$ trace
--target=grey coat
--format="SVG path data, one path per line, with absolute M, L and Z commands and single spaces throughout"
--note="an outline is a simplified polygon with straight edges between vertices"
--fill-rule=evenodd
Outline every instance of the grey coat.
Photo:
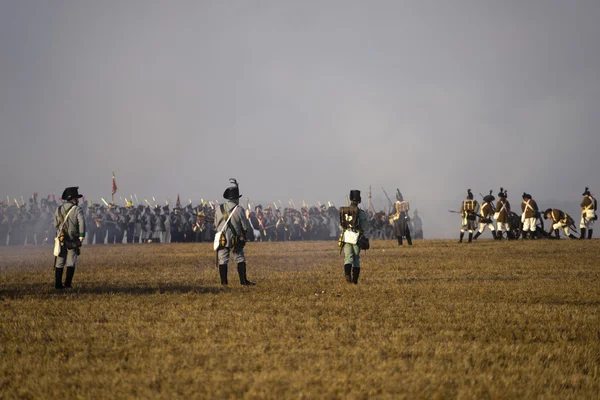
M 233 228 L 238 237 L 242 237 L 245 240 L 248 224 L 243 207 L 237 205 L 232 201 L 228 200 L 223 204 L 216 208 L 215 218 L 216 224 L 216 230 L 217 232 L 223 229 L 227 242 L 226 247 L 231 247 L 232 239 L 234 234 L 232 230 L 229 226 L 225 228 L 225 224 L 229 215 L 229 212 L 235 208 L 232 216 L 230 220 L 230 224 Z M 224 208 L 224 213 L 220 210 Z
M 81 237 L 85 237 L 86 231 L 85 217 L 82 208 L 70 202 L 66 202 L 57 209 L 54 215 L 53 224 L 55 231 L 59 229 L 62 220 L 67 214 L 72 207 L 76 207 L 69 214 L 63 230 L 66 234 L 64 239 L 72 241 L 78 240 Z

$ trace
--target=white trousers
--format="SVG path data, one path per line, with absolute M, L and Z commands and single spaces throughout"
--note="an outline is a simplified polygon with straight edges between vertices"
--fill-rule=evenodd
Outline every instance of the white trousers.
M 593 229 L 595 213 L 593 210 L 590 210 L 582 214 L 582 216 L 580 224 L 580 228 L 583 229 Z
M 505 223 L 497 222 L 497 230 L 500 232 L 504 231 L 503 230 L 507 232 L 510 231 L 510 227 L 508 223 Z
M 560 222 L 553 224 L 553 230 L 561 229 L 561 228 L 563 229 L 566 236 L 570 236 L 568 235 L 570 234 L 569 227 Z
M 493 223 L 484 223 L 480 222 L 479 225 L 479 233 L 483 233 L 486 227 L 488 227 L 490 231 L 494 231 L 495 229 Z
M 537 227 L 536 228 L 536 223 L 537 219 L 534 217 L 530 217 L 532 218 L 525 218 L 523 222 L 523 231 L 527 232 L 528 231 L 535 232 Z

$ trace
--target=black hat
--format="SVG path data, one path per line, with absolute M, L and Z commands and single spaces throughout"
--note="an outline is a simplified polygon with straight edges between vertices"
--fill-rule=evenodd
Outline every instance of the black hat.
M 585 190 L 583 194 L 581 195 L 586 196 L 586 195 L 590 196 L 591 194 L 588 187 L 585 187 Z
M 349 195 L 349 199 L 352 201 L 361 202 L 360 190 L 351 190 Z
M 549 208 L 545 210 L 543 214 L 545 220 L 546 218 L 547 220 L 547 214 L 552 212 L 552 210 L 553 209 Z
M 62 200 L 68 201 L 74 198 L 79 198 L 83 197 L 82 195 L 78 193 L 78 187 L 67 187 L 63 192 L 62 197 L 61 195 Z
M 502 187 L 501 186 L 500 191 L 498 194 L 498 197 L 502 198 L 506 198 L 506 193 Z
M 162 210 L 166 212 L 169 211 L 169 207 L 170 206 L 166 205 L 162 207 Z
M 228 200 L 236 200 L 242 197 L 243 196 L 239 194 L 239 186 L 235 178 L 230 178 L 230 184 L 231 182 L 234 186 L 230 187 L 226 189 L 222 197 Z
M 492 190 L 490 190 L 489 193 L 489 195 L 484 196 L 483 200 L 486 202 L 490 203 L 494 201 L 495 199 L 495 198 L 492 194 Z
M 522 196 L 523 199 L 530 199 L 533 197 L 529 194 L 524 192 Z
M 473 194 L 470 188 L 469 190 L 468 188 L 467 193 L 467 199 L 472 200 L 473 198 Z

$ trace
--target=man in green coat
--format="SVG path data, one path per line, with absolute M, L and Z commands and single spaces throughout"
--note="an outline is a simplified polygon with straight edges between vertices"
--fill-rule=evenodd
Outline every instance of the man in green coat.
M 344 269 L 346 282 L 357 284 L 360 272 L 360 248 L 358 244 L 359 237 L 367 230 L 367 215 L 362 209 L 357 208 L 361 201 L 360 190 L 351 190 L 349 195 L 350 205 L 347 207 L 340 207 L 340 222 L 342 229 L 342 235 L 340 244 L 343 246 L 344 258 Z

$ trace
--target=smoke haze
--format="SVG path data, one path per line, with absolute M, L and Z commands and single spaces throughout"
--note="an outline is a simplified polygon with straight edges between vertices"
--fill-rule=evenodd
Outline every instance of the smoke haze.
M 135 1 L 0 1 L 0 196 L 60 195 L 65 186 L 78 185 L 87 199 L 110 198 L 111 173 L 115 170 L 120 196 L 169 198 L 220 199 L 230 177 L 238 178 L 242 194 L 255 201 L 287 200 L 344 203 L 349 189 L 361 189 L 365 208 L 369 184 L 373 187 L 373 204 L 378 208 L 387 203 L 380 190 L 383 185 L 392 198 L 397 187 L 423 218 L 425 237 L 455 237 L 460 227 L 459 217 L 446 211 L 458 208 L 468 188 L 475 193 L 507 188 L 513 208 L 518 208 L 523 190 L 531 193 L 541 207 L 559 207 L 576 216 L 585 185 L 600 193 L 599 167 L 600 85 L 600 2 L 592 0 L 458 1 Z

